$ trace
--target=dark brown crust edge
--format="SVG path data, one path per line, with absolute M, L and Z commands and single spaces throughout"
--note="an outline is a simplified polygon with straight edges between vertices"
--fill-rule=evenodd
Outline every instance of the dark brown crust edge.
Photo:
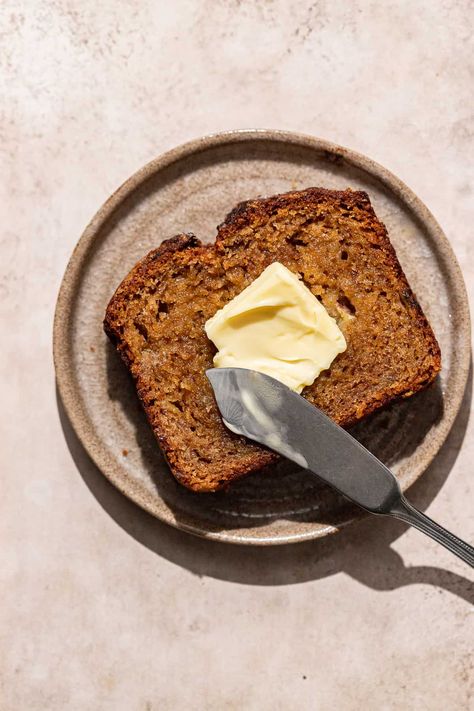
M 218 227 L 217 243 L 221 233 L 228 227 L 239 229 L 257 217 L 268 213 L 268 207 L 272 211 L 287 207 L 289 204 L 310 205 L 325 199 L 339 200 L 342 207 L 344 204 L 368 210 L 373 218 L 378 220 L 372 208 L 369 196 L 365 191 L 345 190 L 334 190 L 317 187 L 310 187 L 300 191 L 291 191 L 268 197 L 261 197 L 240 202 L 228 213 L 224 220 Z

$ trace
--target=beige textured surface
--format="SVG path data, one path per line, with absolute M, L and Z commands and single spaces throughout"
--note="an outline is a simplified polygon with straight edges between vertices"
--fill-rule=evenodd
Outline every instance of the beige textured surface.
M 0 502 L 1 565 L 0 650 L 0 708 L 4 711 L 56 709 L 289 709 L 469 709 L 472 705 L 472 575 L 464 565 L 414 531 L 386 521 L 369 521 L 328 540 L 277 549 L 232 548 L 195 539 L 158 524 L 116 493 L 87 461 L 69 431 L 66 444 L 56 406 L 50 340 L 55 297 L 66 261 L 84 225 L 110 192 L 145 161 L 178 143 L 210 131 L 255 125 L 294 129 L 319 135 L 367 153 L 402 177 L 431 208 L 454 245 L 473 301 L 472 208 L 472 11 L 468 2 L 391 3 L 183 2 L 6 2 L 0 8 L 2 27 L 2 210 L 0 308 L 4 338 L 0 354 L 3 402 L 0 415 L 2 479 Z M 412 490 L 412 500 L 455 531 L 473 541 L 472 470 L 474 435 L 469 394 L 449 442 L 428 473 Z

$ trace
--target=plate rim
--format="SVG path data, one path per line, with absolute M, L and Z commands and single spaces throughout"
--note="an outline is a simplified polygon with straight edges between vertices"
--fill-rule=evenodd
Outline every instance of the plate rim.
M 88 417 L 71 365 L 72 355 L 67 315 L 73 308 L 81 273 L 96 238 L 104 224 L 119 205 L 154 174 L 187 157 L 222 145 L 264 141 L 295 145 L 328 155 L 328 160 L 343 161 L 377 178 L 404 204 L 408 206 L 427 231 L 431 240 L 441 255 L 443 266 L 449 279 L 448 289 L 456 305 L 457 339 L 460 346 L 451 386 L 450 405 L 437 429 L 435 440 L 429 442 L 429 452 L 425 453 L 423 465 L 416 467 L 403 480 L 404 491 L 419 478 L 433 461 L 448 436 L 460 408 L 468 377 L 470 362 L 470 318 L 467 292 L 461 269 L 448 239 L 431 212 L 416 194 L 401 180 L 390 171 L 365 155 L 327 140 L 302 133 L 277 129 L 256 128 L 231 130 L 207 135 L 194 139 L 165 152 L 147 163 L 119 186 L 97 211 L 82 233 L 68 261 L 60 286 L 55 309 L 53 328 L 53 357 L 58 391 L 69 421 L 86 452 L 105 477 L 124 495 L 156 518 L 176 528 L 206 539 L 235 544 L 266 545 L 288 544 L 321 538 L 337 532 L 360 517 L 355 516 L 336 526 L 310 527 L 305 531 L 280 535 L 262 536 L 243 535 L 236 529 L 213 531 L 175 519 L 170 511 L 159 511 L 150 503 L 150 499 L 124 469 L 118 477 L 117 467 L 101 438 L 94 429 Z

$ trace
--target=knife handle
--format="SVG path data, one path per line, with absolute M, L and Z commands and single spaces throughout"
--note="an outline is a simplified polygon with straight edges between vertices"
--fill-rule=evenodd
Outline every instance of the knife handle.
M 470 545 L 438 524 L 423 513 L 418 510 L 406 500 L 404 496 L 401 496 L 392 508 L 389 513 L 399 519 L 410 524 L 414 527 L 423 532 L 445 547 L 472 567 L 474 567 L 474 548 Z

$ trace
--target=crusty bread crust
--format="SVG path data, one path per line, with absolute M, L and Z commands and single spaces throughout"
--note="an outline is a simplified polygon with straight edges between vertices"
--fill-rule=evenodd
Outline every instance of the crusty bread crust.
M 212 491 L 227 486 L 230 482 L 278 460 L 278 455 L 229 432 L 222 424 L 204 369 L 212 366 L 213 349 L 202 328 L 208 317 L 249 283 L 272 261 L 282 261 L 299 273 L 308 286 L 336 318 L 341 318 L 349 352 L 338 357 L 335 364 L 302 393 L 309 401 L 321 407 L 342 426 L 348 427 L 396 398 L 410 396 L 433 381 L 441 367 L 440 350 L 430 326 L 402 270 L 383 224 L 377 220 L 366 192 L 309 189 L 245 202 L 233 209 L 219 227 L 215 244 L 203 245 L 193 234 L 182 234 L 167 240 L 143 258 L 122 281 L 107 307 L 104 326 L 134 378 L 137 391 L 154 432 L 177 480 L 194 491 Z M 371 321 L 371 309 L 385 319 L 383 330 Z M 351 356 L 358 368 L 352 382 L 347 371 Z M 360 380 L 361 370 L 369 370 L 371 358 L 374 363 L 374 375 L 363 372 L 367 382 Z M 186 302 L 194 299 L 199 308 L 186 312 Z M 188 379 L 188 369 L 193 377 L 183 390 L 181 381 Z M 396 337 L 406 339 L 409 332 L 411 342 L 399 344 Z M 357 385 L 351 397 L 346 392 L 355 381 Z M 397 335 L 397 314 L 403 327 Z M 338 278 L 344 285 L 339 298 Z M 363 270 L 369 275 L 364 283 Z

